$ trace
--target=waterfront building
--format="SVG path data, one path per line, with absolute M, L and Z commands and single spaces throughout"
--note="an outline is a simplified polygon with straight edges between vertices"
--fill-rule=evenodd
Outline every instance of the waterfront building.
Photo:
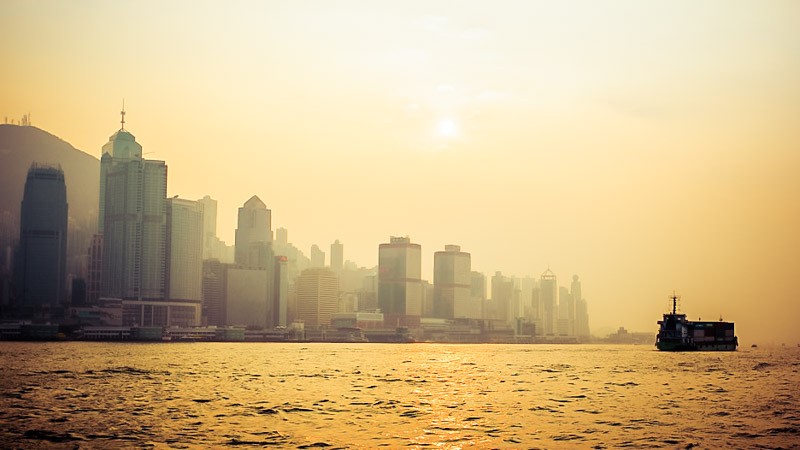
M 126 326 L 153 327 L 184 326 L 198 326 L 201 322 L 201 308 L 199 302 L 193 301 L 176 301 L 160 299 L 122 299 L 122 324 Z
M 313 267 L 303 271 L 296 281 L 297 320 L 303 321 L 306 329 L 312 329 L 330 326 L 333 314 L 337 312 L 339 293 L 338 277 L 328 268 Z
M 393 326 L 417 328 L 420 322 L 423 292 L 421 276 L 421 245 L 412 243 L 408 237 L 390 237 L 390 243 L 379 244 L 378 291 L 377 298 L 379 307 L 384 315 L 386 326 Z
M 203 257 L 204 206 L 201 202 L 174 197 L 167 200 L 168 252 L 167 276 L 168 284 L 167 298 L 174 300 L 192 300 L 198 302 L 202 300 Z
M 209 326 L 224 326 L 226 323 L 226 303 L 227 281 L 227 271 L 230 266 L 215 259 L 203 261 L 202 296 L 202 324 Z
M 337 313 L 334 313 L 331 318 L 331 328 L 358 328 L 363 330 L 366 329 L 382 329 L 384 326 L 384 318 L 382 313 L 374 312 L 341 312 Z
M 226 326 L 242 326 L 260 329 L 267 327 L 270 323 L 268 316 L 269 310 L 269 299 L 270 273 L 264 268 L 246 268 L 239 266 L 232 266 L 227 269 L 227 275 L 225 287 L 225 310 Z
M 123 112 L 122 128 L 111 136 L 108 143 L 103 146 L 103 154 L 101 160 L 99 229 L 103 236 L 102 279 L 101 296 L 127 299 L 166 299 L 166 201 L 167 167 L 164 161 L 147 160 L 142 157 L 142 147 L 135 141 L 135 137 L 124 128 L 124 116 Z
M 66 302 L 66 278 L 68 210 L 64 173 L 61 168 L 33 163 L 29 169 L 26 179 L 21 207 L 19 241 L 19 248 L 17 258 L 16 283 L 18 304 L 25 306 L 58 305 Z
M 433 297 L 434 311 L 434 317 L 446 319 L 463 318 L 479 319 L 480 305 L 471 301 L 471 257 L 469 253 L 462 252 L 459 245 L 446 245 L 444 251 L 434 252 L 434 269 L 433 280 L 434 292 Z

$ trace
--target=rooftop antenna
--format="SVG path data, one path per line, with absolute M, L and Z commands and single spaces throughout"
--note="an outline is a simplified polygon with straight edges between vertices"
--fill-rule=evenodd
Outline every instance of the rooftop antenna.
M 121 130 L 124 130 L 125 116 L 126 112 L 125 114 L 124 98 L 122 103 L 121 118 Z

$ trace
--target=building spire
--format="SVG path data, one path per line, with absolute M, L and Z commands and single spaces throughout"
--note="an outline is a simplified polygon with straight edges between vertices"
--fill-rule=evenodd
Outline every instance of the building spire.
M 122 103 L 121 118 L 121 129 L 124 130 L 125 117 L 126 111 L 125 113 L 124 98 Z

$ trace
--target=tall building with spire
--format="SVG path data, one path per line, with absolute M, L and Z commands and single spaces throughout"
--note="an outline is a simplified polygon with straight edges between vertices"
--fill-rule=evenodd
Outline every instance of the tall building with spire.
M 19 247 L 17 258 L 16 281 L 18 303 L 22 306 L 58 305 L 66 300 L 66 259 L 67 245 L 68 209 L 64 174 L 60 167 L 41 165 L 34 163 L 28 171 L 21 207 Z
M 120 130 L 113 134 L 102 148 L 100 185 L 99 230 L 103 237 L 102 283 L 101 292 L 103 296 L 127 299 L 164 299 L 166 295 L 166 203 L 167 167 L 164 161 L 147 160 L 142 157 L 142 147 L 131 133 L 124 129 L 124 110 Z
M 187 301 L 172 301 L 168 299 L 169 284 L 168 273 L 169 241 L 167 217 L 167 167 L 164 161 L 143 159 L 142 145 L 137 143 L 134 136 L 125 129 L 125 113 L 123 108 L 121 127 L 102 148 L 98 235 L 93 241 L 93 249 L 101 248 L 100 297 L 123 299 L 123 325 L 158 326 L 184 326 L 199 325 L 201 318 L 201 303 L 199 299 Z M 93 285 L 90 272 L 89 286 Z

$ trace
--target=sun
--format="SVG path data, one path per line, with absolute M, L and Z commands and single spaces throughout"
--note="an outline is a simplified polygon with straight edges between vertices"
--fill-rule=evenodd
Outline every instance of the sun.
M 449 118 L 440 119 L 437 125 L 437 133 L 439 137 L 444 138 L 455 138 L 459 136 L 459 129 L 457 123 L 453 119 Z

